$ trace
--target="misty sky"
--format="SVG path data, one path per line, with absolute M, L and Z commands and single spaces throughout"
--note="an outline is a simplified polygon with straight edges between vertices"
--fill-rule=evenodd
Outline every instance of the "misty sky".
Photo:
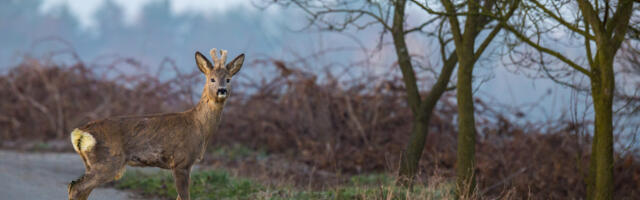
M 37 57 L 54 50 L 73 48 L 83 61 L 91 63 L 109 62 L 110 56 L 133 57 L 153 69 L 157 68 L 164 58 L 174 59 L 182 71 L 188 72 L 196 70 L 193 55 L 195 51 L 207 52 L 213 47 L 229 50 L 230 57 L 246 52 L 248 64 L 253 60 L 266 58 L 289 59 L 307 55 L 322 49 L 347 46 L 358 47 L 357 43 L 345 35 L 310 31 L 297 31 L 307 23 L 306 15 L 295 8 L 284 8 L 273 6 L 264 9 L 255 7 L 257 0 L 209 1 L 181 0 L 0 0 L 3 5 L 0 9 L 0 57 L 0 68 L 2 72 L 20 62 L 24 54 Z M 542 106 L 532 110 L 525 110 L 529 120 L 546 120 L 567 112 L 571 91 L 545 79 L 530 79 L 511 68 L 504 68 L 499 61 L 483 63 L 475 70 L 480 79 L 489 79 L 485 82 L 477 81 L 478 88 L 476 96 L 495 103 L 519 108 L 538 103 Z M 362 55 L 346 51 L 339 51 L 316 60 L 312 67 L 320 67 L 337 60 L 347 62 Z M 374 58 L 380 66 L 372 66 L 371 70 L 383 72 L 396 60 L 393 51 L 382 51 Z M 370 29 L 351 33 L 366 45 L 377 43 L 379 29 Z M 410 37 L 410 52 L 428 54 L 433 51 L 427 42 Z M 249 65 L 242 72 L 248 74 L 266 73 L 262 69 Z M 408 8 L 410 14 L 418 8 Z M 396 74 L 400 69 L 393 69 Z M 413 13 L 413 17 L 421 15 Z

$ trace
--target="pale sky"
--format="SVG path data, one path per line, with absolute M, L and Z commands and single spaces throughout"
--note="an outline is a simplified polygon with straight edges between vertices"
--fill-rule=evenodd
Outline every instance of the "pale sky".
M 167 0 L 168 1 L 171 14 L 175 16 L 184 15 L 201 15 L 209 18 L 226 14 L 230 10 L 240 8 L 248 12 L 252 12 L 257 9 L 253 6 L 251 0 L 209 0 L 205 1 L 199 0 Z M 58 8 L 66 6 L 74 17 L 79 21 L 81 28 L 86 29 L 96 28 L 96 13 L 99 9 L 107 0 L 43 0 L 42 4 L 39 6 L 38 11 L 44 14 L 48 14 Z M 124 23 L 128 25 L 133 25 L 137 22 L 144 7 L 152 3 L 164 2 L 165 0 L 110 0 L 123 9 Z

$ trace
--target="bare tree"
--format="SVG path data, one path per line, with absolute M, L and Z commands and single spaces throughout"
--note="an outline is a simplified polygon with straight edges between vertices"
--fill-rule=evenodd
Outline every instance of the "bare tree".
M 595 126 L 589 177 L 587 181 L 587 199 L 612 199 L 613 191 L 613 114 L 612 110 L 616 91 L 614 65 L 616 53 L 630 36 L 638 35 L 635 28 L 628 32 L 633 11 L 633 0 L 619 0 L 616 5 L 607 0 L 602 1 L 598 0 L 558 1 L 529 0 L 524 3 L 521 18 L 511 21 L 501 20 L 501 24 L 516 38 L 539 52 L 540 56 L 537 62 L 541 64 L 543 70 L 548 71 L 546 57 L 552 57 L 589 78 L 590 82 L 590 92 L 595 110 Z M 585 58 L 570 58 L 556 45 L 543 44 L 543 37 L 552 34 L 553 29 L 559 27 L 568 30 L 574 36 L 584 41 Z M 580 63 L 582 59 L 586 60 L 589 68 L 584 68 Z M 552 80 L 559 82 L 554 76 L 549 75 Z M 592 49 L 595 45 L 595 56 Z M 577 12 L 571 11 L 577 7 Z
M 404 21 L 406 2 L 405 0 L 399 0 L 395 2 L 394 9 L 393 25 L 391 30 L 396 52 L 403 77 L 404 83 L 407 89 L 408 102 L 414 115 L 414 119 L 411 137 L 409 142 L 401 156 L 399 175 L 402 178 L 400 184 L 410 184 L 416 174 L 420 158 L 424 149 L 425 140 L 428 133 L 428 126 L 433 110 L 441 96 L 445 92 L 458 59 L 457 55 L 455 51 L 448 56 L 445 49 L 446 43 L 443 34 L 439 34 L 443 64 L 442 70 L 435 85 L 433 85 L 429 93 L 424 100 L 422 100 L 418 89 L 412 64 L 408 49 L 406 45 L 405 36 L 407 32 L 404 27 Z
M 384 1 L 347 1 L 327 2 L 311 0 L 279 1 L 285 5 L 294 5 L 305 11 L 310 17 L 310 22 L 324 30 L 342 32 L 349 28 L 360 30 L 372 26 L 382 27 L 380 44 L 384 36 L 391 35 L 407 96 L 407 103 L 411 110 L 414 117 L 410 139 L 401 157 L 399 173 L 401 185 L 410 185 L 418 170 L 418 164 L 423 152 L 425 141 L 428 131 L 428 125 L 434 109 L 441 96 L 450 89 L 449 83 L 458 60 L 458 55 L 455 50 L 448 52 L 446 46 L 451 43 L 450 34 L 441 28 L 437 28 L 433 31 L 426 31 L 426 27 L 434 24 L 439 27 L 444 25 L 445 19 L 442 15 L 434 15 L 430 18 L 421 20 L 422 22 L 412 27 L 407 27 L 405 8 L 407 7 L 408 0 Z M 407 46 L 406 36 L 413 33 L 425 33 L 436 37 L 440 45 L 441 61 L 442 65 L 435 84 L 431 86 L 429 93 L 423 99 L 418 85 L 411 54 Z M 340 16 L 343 20 L 336 21 L 329 18 Z
M 502 28 L 501 24 L 494 21 L 494 19 L 507 20 L 513 15 L 519 3 L 519 0 L 507 0 L 503 1 L 495 0 L 475 0 L 461 1 L 441 0 L 440 2 L 445 11 L 437 11 L 427 6 L 427 2 L 421 4 L 416 0 L 412 1 L 421 6 L 424 10 L 430 13 L 446 16 L 455 46 L 459 62 L 457 85 L 458 127 L 458 142 L 456 172 L 457 172 L 457 194 L 461 197 L 470 197 L 474 194 L 475 188 L 475 152 L 476 134 L 474 114 L 473 95 L 473 71 L 475 64 Z M 476 48 L 476 41 L 481 34 L 482 30 L 487 29 L 489 25 L 493 26 L 488 33 Z M 464 26 L 462 29 L 461 22 L 464 19 Z
M 400 184 L 410 184 L 416 174 L 419 161 L 423 151 L 429 123 L 433 110 L 442 94 L 448 89 L 449 82 L 456 64 L 461 61 L 460 65 L 465 67 L 458 71 L 458 96 L 460 125 L 458 167 L 460 186 L 473 189 L 475 185 L 473 174 L 475 143 L 475 128 L 473 116 L 472 81 L 472 74 L 473 66 L 501 29 L 500 25 L 488 16 L 499 16 L 503 18 L 509 18 L 514 12 L 518 4 L 516 0 L 501 0 L 467 1 L 456 3 L 449 0 L 441 1 L 445 11 L 436 11 L 428 6 L 428 2 L 400 0 L 386 2 L 380 1 L 370 1 L 355 3 L 347 1 L 330 2 L 294 0 L 284 3 L 296 5 L 311 16 L 311 24 L 319 25 L 323 30 L 338 31 L 343 31 L 350 27 L 362 29 L 372 25 L 377 25 L 383 28 L 381 36 L 387 33 L 391 34 L 407 95 L 407 102 L 412 111 L 414 118 L 410 140 L 402 154 L 399 168 Z M 442 67 L 436 81 L 425 98 L 421 97 L 411 56 L 405 39 L 407 35 L 415 32 L 423 32 L 427 35 L 436 35 L 439 42 L 442 62 Z M 415 4 L 432 17 L 413 27 L 405 27 L 407 23 L 405 9 L 409 3 Z M 485 28 L 490 31 L 478 48 L 475 48 L 475 40 Z M 464 32 L 461 32 L 459 18 L 470 16 L 466 22 Z M 327 16 L 342 16 L 342 21 L 329 20 Z M 448 52 L 448 45 L 453 43 L 454 51 Z M 430 24 L 433 31 L 424 31 Z M 467 13 L 462 10 L 468 8 Z

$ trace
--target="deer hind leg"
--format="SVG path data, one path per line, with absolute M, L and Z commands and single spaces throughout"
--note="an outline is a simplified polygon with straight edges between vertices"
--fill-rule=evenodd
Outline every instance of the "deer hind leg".
M 94 188 L 104 183 L 120 178 L 125 168 L 125 157 L 122 155 L 114 155 L 109 153 L 109 149 L 106 147 L 96 147 L 96 141 L 90 133 L 76 129 L 72 133 L 72 141 L 74 148 L 82 158 L 85 165 L 85 174 L 78 179 L 71 182 L 68 186 L 69 199 L 74 200 L 86 200 Z
M 123 172 L 125 168 L 124 163 L 124 157 L 121 158 L 115 157 L 104 161 L 97 161 L 92 163 L 90 168 L 86 170 L 85 174 L 78 179 L 70 183 L 68 188 L 69 190 L 69 199 L 76 200 L 86 200 L 93 189 L 97 187 L 102 184 L 115 180 L 121 177 Z

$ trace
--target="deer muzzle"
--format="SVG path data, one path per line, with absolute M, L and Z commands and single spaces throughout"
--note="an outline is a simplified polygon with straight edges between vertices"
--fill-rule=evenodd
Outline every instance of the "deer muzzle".
M 226 98 L 228 94 L 228 92 L 226 88 L 222 88 L 218 89 L 218 90 L 216 94 L 218 98 Z

